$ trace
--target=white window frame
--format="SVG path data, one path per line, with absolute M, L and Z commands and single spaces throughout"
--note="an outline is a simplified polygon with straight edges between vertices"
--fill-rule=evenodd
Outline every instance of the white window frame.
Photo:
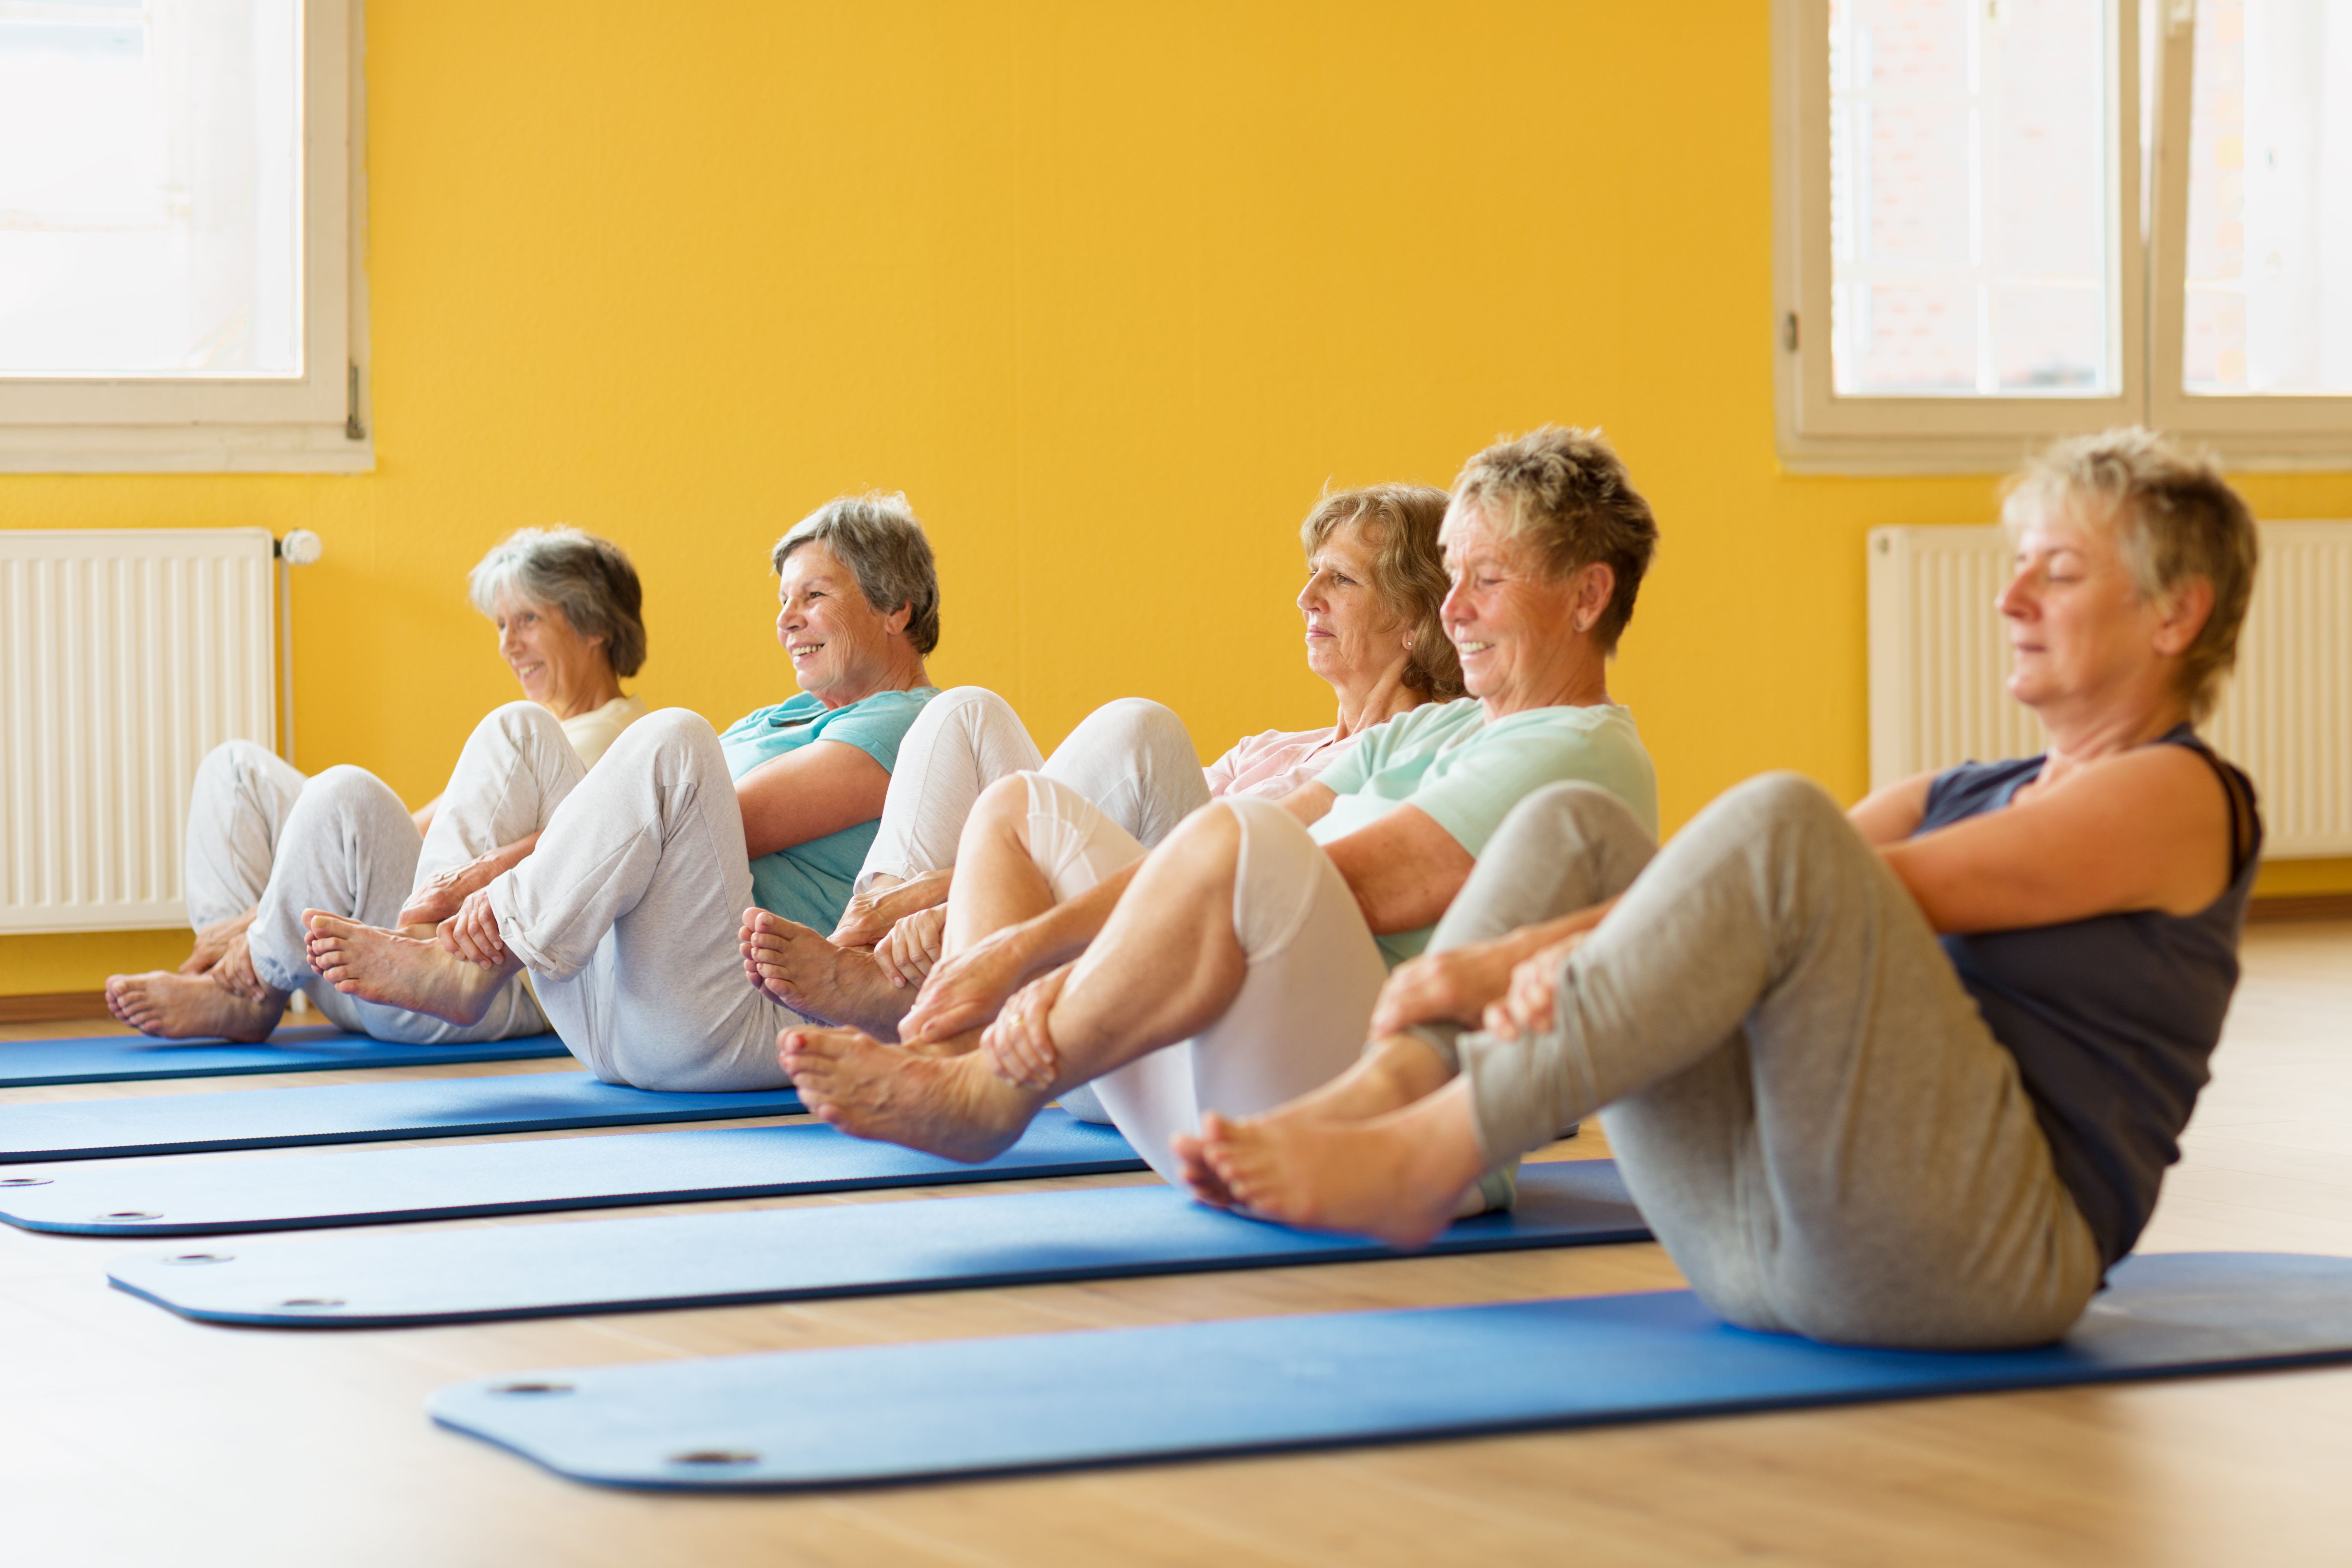
M 0 472 L 242 471 L 358 472 L 374 468 L 367 385 L 362 32 L 359 0 L 303 0 L 303 375 L 263 379 L 0 377 Z
M 1774 360 L 1777 434 L 1782 468 L 1793 473 L 1969 473 L 2008 469 L 2030 448 L 2056 436 L 2144 423 L 2212 447 L 2234 468 L 2352 468 L 2352 397 L 2188 395 L 2182 389 L 2190 68 L 2194 38 L 2194 0 L 2158 0 L 2147 6 L 2158 34 L 2147 57 L 2154 66 L 2154 170 L 2141 170 L 2142 0 L 2108 0 L 2108 98 L 2114 119 L 2109 257 L 2119 316 L 2121 392 L 2116 397 L 1839 397 L 1832 382 L 1829 0 L 1773 0 Z

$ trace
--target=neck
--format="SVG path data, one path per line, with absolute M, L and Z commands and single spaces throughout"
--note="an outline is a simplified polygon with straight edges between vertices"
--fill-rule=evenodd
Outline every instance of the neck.
M 2189 719 L 2186 704 L 2174 698 L 2157 704 L 2095 713 L 2037 713 L 2045 727 L 2046 761 L 2038 783 L 2050 784 L 2085 765 L 2152 742 Z
M 1431 700 L 1403 684 L 1403 664 L 1381 672 L 1366 683 L 1333 683 L 1339 701 L 1335 739 L 1346 739 L 1393 718 Z
M 826 710 L 838 709 L 880 692 L 910 689 L 930 684 L 923 659 L 910 649 L 894 650 L 894 657 L 885 663 L 873 679 L 852 685 L 847 683 L 824 692 L 814 694 Z
M 1604 705 L 1611 700 L 1606 684 L 1607 658 L 1596 649 L 1585 649 L 1570 667 L 1531 685 L 1524 689 L 1481 699 L 1487 720 L 1547 707 Z
M 561 721 L 594 710 L 622 696 L 617 679 L 608 666 L 601 670 L 600 679 L 572 692 L 554 697 L 544 704 Z

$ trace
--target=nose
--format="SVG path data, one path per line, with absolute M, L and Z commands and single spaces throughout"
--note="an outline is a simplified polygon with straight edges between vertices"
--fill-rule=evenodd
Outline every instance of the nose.
M 2007 582 L 1996 596 L 1996 611 L 2006 618 L 2021 619 L 2030 615 L 2032 605 L 2030 566 L 2021 563 L 2014 570 Z
M 1465 602 L 1463 584 L 1458 578 L 1450 582 L 1447 592 L 1441 603 L 1440 611 L 1441 623 L 1449 626 L 1466 622 L 1471 618 L 1468 607 Z
M 1311 575 L 1297 597 L 1296 603 L 1302 612 L 1310 612 L 1321 606 L 1324 601 L 1323 576 L 1319 572 Z

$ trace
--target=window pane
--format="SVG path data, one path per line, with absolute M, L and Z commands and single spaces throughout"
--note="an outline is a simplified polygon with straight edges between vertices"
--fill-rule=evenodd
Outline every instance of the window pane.
M 55 0 L 0 12 L 0 374 L 221 377 L 300 374 L 299 30 L 296 0 Z
M 2118 391 L 2116 299 L 2110 280 L 2112 114 L 2105 57 L 2113 46 L 2106 0 L 1830 0 L 1833 384 L 1839 395 L 2111 396 Z
M 2197 394 L 2352 394 L 2352 6 L 2340 0 L 2199 0 L 2193 59 L 2184 367 L 2185 390 Z

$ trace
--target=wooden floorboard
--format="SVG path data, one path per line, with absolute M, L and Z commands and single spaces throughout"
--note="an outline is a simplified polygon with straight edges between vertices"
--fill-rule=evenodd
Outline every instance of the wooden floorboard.
M 0 1231 L 0 1560 L 9 1563 L 465 1564 L 829 1563 L 1617 1564 L 2340 1563 L 2352 1558 L 2352 1369 L 2000 1395 L 798 1498 L 656 1497 L 580 1488 L 424 1420 L 423 1399 L 446 1382 L 521 1368 L 1332 1310 L 1661 1288 L 1679 1281 L 1660 1248 L 1633 1246 L 389 1331 L 288 1334 L 199 1327 L 104 1287 L 102 1267 L 124 1244 Z M 2224 1048 L 2144 1247 L 2352 1252 L 2352 924 L 2295 923 L 2255 931 Z M 535 1062 L 0 1091 L 1 1103 L 565 1067 Z M 671 1206 L 671 1211 L 971 1195 L 970 1188 Z M 0 1026 L 0 1054 L 9 1039 L 109 1030 L 98 1023 Z M 468 1226 L 573 1223 L 607 1213 L 448 1222 Z M 1557 1152 L 1604 1154 L 1593 1134 Z M 1007 1185 L 1095 1185 L 1124 1176 Z M 289 1151 L 194 1157 L 275 1160 Z

